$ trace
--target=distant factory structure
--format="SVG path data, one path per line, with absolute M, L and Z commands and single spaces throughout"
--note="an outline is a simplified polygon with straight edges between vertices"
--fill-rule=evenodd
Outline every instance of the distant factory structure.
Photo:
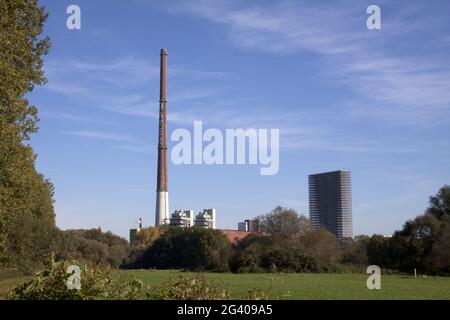
M 160 58 L 160 88 L 159 111 L 158 151 L 157 174 L 157 192 L 156 199 L 155 222 L 155 226 L 166 225 L 169 221 L 169 206 L 168 183 L 168 162 L 167 153 L 168 149 L 167 144 L 167 49 L 161 49 Z
M 129 240 L 130 238 L 130 243 L 133 243 L 136 235 L 138 233 L 143 229 L 143 221 L 141 217 L 140 217 L 138 221 L 138 228 L 134 229 L 130 229 Z
M 186 228 L 195 227 L 201 227 L 211 229 L 216 229 L 216 209 L 212 208 L 202 210 L 195 216 L 193 210 L 176 210 L 171 214 L 168 224 L 163 224 L 159 226 Z M 237 230 L 227 229 L 219 229 L 232 243 L 242 239 L 246 236 L 252 233 L 259 233 L 259 224 L 258 220 L 246 220 L 243 222 L 239 222 Z M 143 225 L 142 218 L 139 218 L 138 223 L 138 227 L 134 229 L 130 229 L 130 235 L 129 242 L 133 243 L 137 234 L 143 229 Z
M 193 217 L 194 213 L 193 210 L 175 210 L 175 212 L 171 214 L 169 226 L 170 225 L 172 226 L 188 228 L 193 226 Z
M 195 218 L 194 223 L 195 226 L 199 226 L 212 229 L 216 229 L 216 209 L 204 209 L 202 213 L 201 211 Z
M 330 172 L 309 175 L 309 197 L 310 227 L 314 230 L 325 228 L 336 235 L 338 239 L 352 237 L 353 233 L 352 220 L 352 203 L 351 180 L 350 172 L 341 170 Z M 197 227 L 216 229 L 217 214 L 214 208 L 205 209 L 195 215 L 193 210 L 176 210 L 169 215 L 168 170 L 167 121 L 167 49 L 161 49 L 160 58 L 159 114 L 158 146 L 155 227 L 165 226 L 186 228 Z M 260 233 L 260 228 L 258 220 L 246 220 L 239 223 L 237 230 L 220 229 L 230 241 L 235 242 L 252 233 Z M 130 230 L 130 243 L 142 229 L 142 218 L 139 218 L 138 228 Z
M 184 227 L 200 226 L 213 229 L 216 228 L 216 209 L 205 209 L 194 217 L 193 210 L 177 210 L 169 217 L 168 173 L 167 136 L 167 49 L 161 49 L 160 58 L 160 83 L 159 114 L 158 147 L 157 178 L 157 192 L 156 199 L 155 222 L 155 227 L 166 225 Z
M 221 232 L 231 241 L 229 242 L 236 242 L 244 238 L 248 235 L 252 233 L 260 233 L 258 220 L 254 219 L 255 220 L 246 220 L 243 222 L 239 222 L 238 225 L 238 230 L 222 229 L 221 228 Z
M 210 208 L 212 209 L 205 209 L 194 217 L 194 210 L 177 210 L 171 215 L 169 225 L 179 227 L 186 227 L 199 226 L 212 229 L 216 229 L 216 209 Z
M 216 229 L 216 209 L 212 208 L 207 208 L 195 215 L 193 210 L 176 210 L 169 215 L 168 173 L 168 157 L 167 132 L 167 49 L 161 49 L 160 56 L 160 74 L 159 97 L 158 149 L 157 170 L 156 206 L 155 215 L 155 227 L 164 227 L 164 226 L 185 228 L 196 227 L 200 227 L 212 229 Z M 258 232 L 258 224 L 253 220 L 246 220 L 238 225 L 238 230 L 221 230 L 232 242 L 242 238 L 252 232 Z M 138 227 L 130 230 L 130 243 L 133 243 L 136 236 L 143 228 L 142 218 L 139 218 Z
M 244 231 L 248 232 L 259 233 L 259 221 L 255 219 L 253 220 L 246 220 L 243 222 L 238 223 L 238 231 Z
M 338 171 L 328 172 L 309 175 L 309 205 L 310 227 L 314 230 L 318 230 L 321 228 L 325 228 L 332 233 L 339 239 L 349 238 L 353 237 L 352 214 L 352 202 L 351 179 L 351 172 L 340 170 Z

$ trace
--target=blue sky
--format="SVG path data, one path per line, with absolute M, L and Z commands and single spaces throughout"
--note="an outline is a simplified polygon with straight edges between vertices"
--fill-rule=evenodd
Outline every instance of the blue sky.
M 62 229 L 100 227 L 126 237 L 140 216 L 146 225 L 153 225 L 155 204 L 159 59 L 159 48 L 167 48 L 169 55 L 168 105 L 169 135 L 176 128 L 192 129 L 194 120 L 202 120 L 204 126 L 224 130 L 228 128 L 280 128 L 280 170 L 276 176 L 261 176 L 256 165 L 202 166 L 169 164 L 169 181 L 170 210 L 185 208 L 197 211 L 214 206 L 218 213 L 217 226 L 223 228 L 237 228 L 237 222 L 268 212 L 279 204 L 308 215 L 307 175 L 341 168 L 352 171 L 354 234 L 390 234 L 406 221 L 424 212 L 430 195 L 435 194 L 442 185 L 450 183 L 450 59 L 450 25 L 448 1 L 371 2 L 367 1 L 112 1 L 98 0 L 42 1 L 50 14 L 45 30 L 54 45 L 45 60 L 45 69 L 49 84 L 35 89 L 29 100 L 40 108 L 40 131 L 31 141 L 38 155 L 37 166 L 55 185 L 57 223 Z M 66 8 L 71 4 L 79 4 L 82 14 L 82 30 L 66 29 Z M 371 4 L 379 4 L 382 15 L 382 30 L 368 30 L 366 7 Z

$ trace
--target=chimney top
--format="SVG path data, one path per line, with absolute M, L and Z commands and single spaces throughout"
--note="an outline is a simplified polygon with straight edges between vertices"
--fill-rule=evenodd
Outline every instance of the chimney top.
M 166 55 L 167 55 L 167 49 L 163 48 L 161 50 L 161 54 Z

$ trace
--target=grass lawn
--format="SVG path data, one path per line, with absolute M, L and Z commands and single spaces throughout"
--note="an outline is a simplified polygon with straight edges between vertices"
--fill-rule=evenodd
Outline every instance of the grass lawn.
M 311 273 L 297 274 L 286 274 L 275 276 L 271 274 L 241 274 L 219 273 L 205 273 L 207 277 L 221 284 L 231 292 L 231 298 L 240 299 L 245 298 L 248 291 L 257 288 L 269 292 L 270 298 L 277 299 L 358 299 L 450 299 L 450 277 L 439 277 L 415 278 L 410 276 L 388 275 L 382 275 L 381 282 L 381 290 L 368 290 L 366 284 L 367 276 L 363 274 L 315 274 Z M 145 284 L 153 286 L 161 284 L 165 280 L 190 273 L 176 271 L 122 270 L 115 273 L 120 279 L 129 280 L 136 278 L 142 280 Z
M 268 293 L 270 299 L 345 299 L 349 300 L 360 299 L 450 299 L 450 277 L 439 277 L 415 278 L 410 276 L 388 275 L 382 275 L 381 282 L 381 290 L 368 290 L 366 286 L 367 275 L 361 274 L 315 274 L 311 273 L 274 275 L 270 274 L 241 274 L 219 273 L 204 273 L 208 278 L 217 282 L 230 291 L 232 299 L 244 299 L 249 291 L 255 289 L 261 289 Z M 138 270 L 118 270 L 113 273 L 119 279 L 125 281 L 136 278 L 142 280 L 146 285 L 157 286 L 170 279 L 180 276 L 195 275 L 195 274 L 173 270 L 164 271 Z M 5 299 L 14 287 L 32 278 L 13 273 L 0 270 L 0 300 Z
M 32 277 L 27 277 L 23 276 L 20 272 L 14 269 L 12 269 L 0 268 L 0 300 L 6 299 L 9 293 L 17 286 L 23 283 L 32 279 Z

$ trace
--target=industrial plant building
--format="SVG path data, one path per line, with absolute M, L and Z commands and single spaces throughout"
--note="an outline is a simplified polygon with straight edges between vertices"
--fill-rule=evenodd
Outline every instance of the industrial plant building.
M 133 243 L 136 235 L 138 233 L 143 229 L 143 225 L 142 218 L 139 218 L 138 223 L 138 228 L 136 229 L 130 229 L 129 239 L 130 243 Z
M 179 227 L 186 227 L 199 226 L 207 228 L 216 229 L 216 209 L 205 209 L 196 215 L 194 220 L 194 210 L 176 210 L 171 216 L 169 225 Z
M 213 229 L 216 229 L 216 209 L 205 209 L 194 216 L 194 210 L 176 210 L 169 216 L 168 170 L 168 157 L 167 134 L 167 58 L 168 54 L 166 49 L 161 49 L 160 56 L 159 116 L 158 143 L 157 177 L 155 221 L 155 227 L 170 225 L 168 226 L 187 228 L 196 226 Z M 239 230 L 221 230 L 231 241 L 235 241 L 235 239 L 242 238 L 250 232 L 257 232 L 258 226 L 253 220 L 247 220 L 239 225 Z M 130 229 L 130 242 L 142 228 L 142 220 L 140 220 L 138 229 Z
M 259 221 L 257 220 L 246 220 L 243 222 L 238 223 L 238 231 L 244 231 L 248 232 L 259 233 Z
M 259 233 L 259 224 L 258 220 L 246 220 L 243 222 L 239 222 L 238 225 L 238 230 L 221 229 L 221 231 L 230 241 L 231 242 L 236 242 L 244 238 L 248 235 L 252 233 Z
M 216 210 L 214 209 L 204 209 L 202 213 L 201 211 L 195 218 L 194 224 L 195 226 L 199 226 L 207 228 L 216 229 Z
M 309 175 L 309 193 L 310 223 L 313 230 L 325 228 L 336 235 L 338 239 L 352 237 L 352 201 L 350 172 L 346 171 L 329 172 Z M 168 169 L 167 121 L 167 49 L 161 49 L 160 56 L 160 80 L 158 150 L 155 222 L 156 227 L 167 225 L 186 228 L 197 226 L 207 228 L 216 229 L 216 209 L 206 209 L 194 216 L 194 210 L 177 210 L 169 216 Z M 258 220 L 246 220 L 238 224 L 238 230 L 221 230 L 232 242 L 244 237 L 250 233 L 259 233 Z M 130 230 L 130 239 L 143 227 L 141 221 L 139 228 Z
M 189 228 L 188 227 L 193 227 L 193 218 L 194 214 L 193 210 L 175 210 L 175 212 L 171 215 L 170 219 L 170 223 L 168 223 L 172 226 Z
M 216 209 L 210 208 L 202 211 L 195 215 L 193 210 L 176 210 L 169 216 L 168 172 L 168 158 L 167 135 L 167 49 L 161 49 L 160 56 L 160 77 L 159 118 L 158 143 L 157 179 L 156 198 L 155 223 L 155 227 L 166 226 L 188 228 L 196 226 L 205 228 L 216 229 Z M 247 220 L 239 227 L 243 230 L 220 230 L 232 241 L 242 238 L 252 231 L 257 229 L 257 225 L 249 220 Z M 130 243 L 132 243 L 136 235 L 142 228 L 142 219 L 139 219 L 139 228 L 130 230 Z
M 352 218 L 352 202 L 351 179 L 351 173 L 348 171 L 335 171 L 309 175 L 309 209 L 310 225 L 313 230 L 317 230 L 324 228 L 336 235 L 338 239 L 348 238 L 353 236 Z

